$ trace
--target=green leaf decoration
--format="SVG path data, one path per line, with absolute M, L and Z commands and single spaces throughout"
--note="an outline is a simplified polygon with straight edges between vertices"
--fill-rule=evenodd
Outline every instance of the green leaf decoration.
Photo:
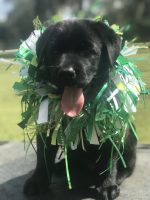
M 122 36 L 124 34 L 122 33 L 124 32 L 120 31 L 120 27 L 118 25 L 114 24 L 112 25 L 111 26 L 111 27 L 117 34 Z
M 96 16 L 93 20 L 97 22 L 98 22 L 103 20 L 103 16 Z
M 33 20 L 33 25 L 36 30 L 37 28 L 37 30 L 42 28 L 43 26 L 43 25 L 38 16 Z
M 13 88 L 16 94 L 19 95 L 24 95 L 22 94 L 26 93 L 27 89 L 27 85 L 26 82 L 22 81 L 20 82 L 15 82 L 13 86 Z

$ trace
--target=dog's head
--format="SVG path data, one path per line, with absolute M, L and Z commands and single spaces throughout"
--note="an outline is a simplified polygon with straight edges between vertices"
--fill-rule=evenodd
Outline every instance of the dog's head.
M 54 24 L 48 27 L 47 29 L 38 40 L 36 49 L 38 58 L 38 67 L 37 80 L 40 81 L 50 82 L 58 87 L 62 93 L 62 97 L 61 106 L 63 111 L 69 116 L 76 116 L 81 110 L 85 102 L 84 100 L 88 101 L 92 99 L 97 93 L 109 77 L 109 69 L 114 65 L 115 61 L 119 54 L 120 50 L 120 40 L 113 30 L 103 23 L 87 20 L 75 20 L 73 21 L 65 21 Z

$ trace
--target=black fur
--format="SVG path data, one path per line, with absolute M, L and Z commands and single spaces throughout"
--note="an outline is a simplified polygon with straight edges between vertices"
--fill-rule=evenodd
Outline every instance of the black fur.
M 39 39 L 37 43 L 38 68 L 38 72 L 36 76 L 37 81 L 46 82 L 50 82 L 54 84 L 59 88 L 59 92 L 62 93 L 65 86 L 70 86 L 83 87 L 85 99 L 85 104 L 93 99 L 103 85 L 109 78 L 109 72 L 120 52 L 120 39 L 111 28 L 101 22 L 97 22 L 88 20 L 75 20 L 73 21 L 65 21 L 49 26 Z M 117 198 L 119 195 L 119 186 L 125 178 L 132 174 L 135 165 L 136 155 L 136 140 L 133 135 L 132 131 L 128 128 L 125 140 L 124 158 L 128 168 L 124 168 L 120 160 L 117 159 L 117 152 L 116 152 L 113 160 L 112 173 L 110 174 L 109 170 L 99 177 L 99 173 L 107 169 L 112 145 L 108 141 L 102 148 L 100 153 L 97 146 L 85 143 L 86 153 L 79 144 L 79 149 L 73 151 L 69 151 L 68 157 L 70 166 L 70 171 L 73 185 L 80 182 L 88 173 L 90 184 L 94 184 L 96 186 L 98 193 L 97 199 L 106 200 L 111 200 Z M 46 138 L 45 133 L 42 133 L 48 147 L 44 149 L 43 141 L 39 135 L 37 137 L 37 166 L 31 178 L 26 183 L 24 187 L 24 193 L 29 196 L 41 193 L 49 189 L 50 182 L 52 175 L 55 170 L 55 166 L 54 162 L 58 147 L 50 145 L 50 138 Z M 100 161 L 96 163 L 98 156 L 102 153 Z M 47 165 L 46 167 L 45 163 L 44 153 L 46 157 Z M 47 168 L 49 169 L 49 173 L 47 173 Z

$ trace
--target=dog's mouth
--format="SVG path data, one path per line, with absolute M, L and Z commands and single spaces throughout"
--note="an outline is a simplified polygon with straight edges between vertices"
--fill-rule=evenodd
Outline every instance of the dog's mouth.
M 61 102 L 61 108 L 66 115 L 70 117 L 76 117 L 81 111 L 84 105 L 84 97 L 83 90 L 82 88 L 78 88 L 73 86 L 66 86 L 64 89 Z

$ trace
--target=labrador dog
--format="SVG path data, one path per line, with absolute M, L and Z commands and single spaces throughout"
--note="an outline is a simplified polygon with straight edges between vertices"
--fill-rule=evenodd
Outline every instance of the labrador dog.
M 59 92 L 62 96 L 61 104 L 61 108 L 68 117 L 76 117 L 88 102 L 92 101 L 105 83 L 105 82 L 109 80 L 109 72 L 113 66 L 117 58 L 120 53 L 121 41 L 118 35 L 108 26 L 102 22 L 98 22 L 93 20 L 67 20 L 50 25 L 40 37 L 37 42 L 36 49 L 38 60 L 38 71 L 36 75 L 36 80 L 38 81 L 49 82 L 57 86 Z M 106 142 L 100 150 L 98 145 L 90 145 L 87 141 L 85 147 L 86 151 L 82 150 L 82 145 L 79 145 L 76 151 L 69 150 L 68 155 L 72 180 L 73 185 L 77 184 L 86 177 L 88 176 L 90 184 L 94 184 L 97 189 L 97 199 L 110 200 L 117 198 L 120 192 L 119 186 L 124 180 L 126 178 L 131 175 L 135 167 L 136 155 L 136 140 L 133 135 L 132 131 L 129 127 L 126 134 L 124 154 L 123 155 L 127 166 L 125 169 L 120 160 L 114 158 L 117 157 L 117 151 L 113 158 L 112 173 L 108 170 L 101 175 L 99 175 L 100 171 L 104 171 L 108 168 L 108 164 L 110 155 L 110 150 L 112 146 L 111 142 Z M 46 191 L 49 190 L 52 175 L 55 170 L 55 158 L 59 147 L 51 145 L 50 138 L 46 137 L 45 133 L 42 133 L 47 145 L 45 152 L 44 151 L 44 145 L 41 137 L 37 134 L 37 165 L 32 177 L 28 179 L 24 186 L 24 193 L 28 196 L 37 195 Z M 101 153 L 101 158 L 97 163 L 96 161 Z M 63 170 L 62 165 L 60 170 Z M 45 158 L 47 163 L 45 165 Z

